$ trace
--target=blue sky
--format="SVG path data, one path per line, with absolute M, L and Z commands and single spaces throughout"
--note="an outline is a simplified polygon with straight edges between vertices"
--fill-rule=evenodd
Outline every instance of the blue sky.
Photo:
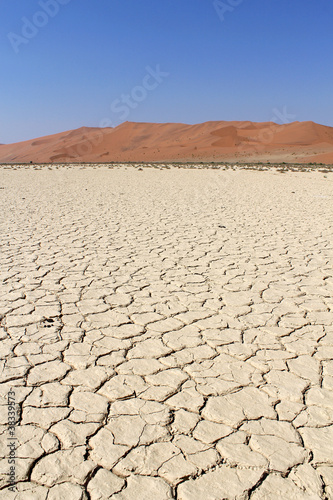
M 0 143 L 15 142 L 84 126 L 119 125 L 123 120 L 136 121 L 197 123 L 210 120 L 295 121 L 311 120 L 333 127 L 333 103 L 332 92 L 333 70 L 332 58 L 333 50 L 333 2 L 329 0 L 73 0 L 11 0 L 3 3 L 0 21 Z

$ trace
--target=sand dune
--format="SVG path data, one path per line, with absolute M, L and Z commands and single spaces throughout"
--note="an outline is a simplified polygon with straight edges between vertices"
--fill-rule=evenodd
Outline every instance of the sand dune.
M 272 161 L 333 163 L 333 127 L 323 126 L 310 121 L 281 125 L 271 122 L 257 123 L 249 121 L 211 121 L 194 125 L 178 123 L 142 123 L 126 122 L 114 128 L 81 127 L 81 128 L 13 144 L 1 145 L 0 162 L 42 162 L 91 161 L 98 162 L 121 161 L 231 161 Z

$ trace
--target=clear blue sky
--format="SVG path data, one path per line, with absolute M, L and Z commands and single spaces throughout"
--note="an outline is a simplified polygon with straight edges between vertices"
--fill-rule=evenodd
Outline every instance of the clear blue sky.
M 1 77 L 0 82 L 0 143 L 15 142 L 84 126 L 117 125 L 123 121 L 175 122 L 196 123 L 211 120 L 281 121 L 275 110 L 287 112 L 289 121 L 311 120 L 333 127 L 333 28 L 333 0 L 220 0 L 219 15 L 211 0 L 11 0 L 1 3 L 0 34 Z M 156 69 L 158 64 L 165 75 L 155 81 L 146 68 Z M 126 96 L 131 95 L 130 104 L 120 103 Z M 44 3 L 49 14 L 39 4 Z

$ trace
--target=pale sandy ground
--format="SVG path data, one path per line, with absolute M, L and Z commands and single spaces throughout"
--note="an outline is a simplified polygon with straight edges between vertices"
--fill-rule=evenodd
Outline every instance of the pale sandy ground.
M 7 490 L 9 466 L 6 458 L 2 462 L 1 499 L 63 500 L 102 499 L 128 500 L 317 499 L 333 499 L 333 368 L 332 173 L 311 173 L 167 169 L 103 168 L 30 168 L 0 169 L 1 257 L 1 398 L 1 456 L 8 457 L 6 393 L 12 388 L 21 411 L 16 431 L 17 444 L 16 474 L 19 494 Z

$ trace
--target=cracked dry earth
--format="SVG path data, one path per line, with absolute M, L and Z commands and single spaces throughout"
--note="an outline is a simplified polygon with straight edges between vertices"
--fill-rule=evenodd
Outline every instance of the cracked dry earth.
M 172 168 L 144 168 L 141 172 L 133 166 L 2 169 L 0 173 L 1 249 L 1 442 L 2 468 L 0 499 L 73 500 L 118 500 L 333 499 L 333 380 L 332 175 L 305 172 L 293 173 Z M 17 426 L 16 494 L 8 490 L 7 435 L 7 393 L 12 388 L 19 411 Z

